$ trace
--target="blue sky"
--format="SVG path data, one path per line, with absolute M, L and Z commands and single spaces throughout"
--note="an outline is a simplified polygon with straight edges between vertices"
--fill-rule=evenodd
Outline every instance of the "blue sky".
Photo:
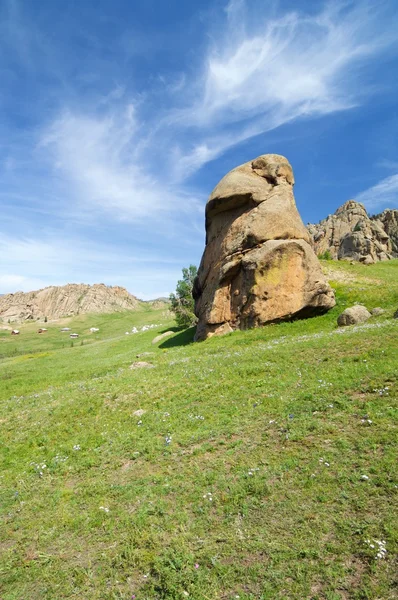
M 221 0 L 188 2 L 181 0 L 133 2 L 125 0 L 0 0 L 0 294 L 74 282 L 118 284 L 145 300 L 172 292 L 184 266 L 199 264 L 204 244 L 204 206 L 213 187 L 228 170 L 263 153 L 281 153 L 289 159 L 296 174 L 296 203 L 305 222 L 319 221 L 351 197 L 363 202 L 371 213 L 398 206 L 398 6 L 395 0 L 341 2 Z

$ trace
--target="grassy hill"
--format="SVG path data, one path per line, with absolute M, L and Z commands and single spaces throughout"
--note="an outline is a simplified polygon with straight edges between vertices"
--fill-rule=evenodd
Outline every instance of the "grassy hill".
M 391 316 L 398 307 L 398 261 L 366 266 L 323 262 L 336 289 L 338 305 L 325 316 L 242 332 L 196 344 L 191 343 L 193 330 L 181 331 L 153 346 L 151 340 L 174 325 L 164 310 L 80 317 L 67 325 L 81 335 L 74 342 L 53 323 L 42 336 L 30 325 L 22 325 L 20 337 L 0 331 L 1 522 L 0 545 L 0 600 L 126 599 L 299 599 L 396 599 L 398 530 L 396 514 L 398 489 L 396 462 L 398 374 L 398 321 Z M 385 314 L 360 326 L 336 329 L 337 314 L 355 302 L 386 308 Z M 125 331 L 147 324 L 160 324 L 149 331 L 125 336 Z M 128 368 L 136 361 L 147 361 L 152 368 Z M 101 330 L 94 335 L 88 331 L 93 325 Z

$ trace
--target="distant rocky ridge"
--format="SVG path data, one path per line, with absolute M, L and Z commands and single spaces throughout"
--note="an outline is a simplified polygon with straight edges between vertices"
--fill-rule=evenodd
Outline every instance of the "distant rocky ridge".
M 64 286 L 51 286 L 37 291 L 27 292 L 17 292 L 13 294 L 8 294 L 0 297 L 0 319 L 4 322 L 20 322 L 25 320 L 48 319 L 48 320 L 88 313 L 108 313 L 126 310 L 136 310 L 142 303 L 124 288 L 117 286 L 113 287 L 102 284 L 68 284 Z
M 328 217 L 317 224 L 309 224 L 308 229 L 312 238 L 315 252 L 319 256 L 328 255 L 333 259 L 345 259 L 358 261 L 368 264 L 388 260 L 398 256 L 398 210 L 386 210 L 378 215 L 369 216 L 364 205 L 353 200 L 349 200 Z

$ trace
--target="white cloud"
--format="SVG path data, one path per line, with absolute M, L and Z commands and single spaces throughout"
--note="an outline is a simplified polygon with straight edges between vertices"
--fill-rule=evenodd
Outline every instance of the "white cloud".
M 42 280 L 37 278 L 18 275 L 12 274 L 0 274 L 0 294 L 14 293 L 18 291 L 31 291 L 35 290 L 40 289 L 46 285 Z
M 128 102 L 124 109 L 118 115 L 115 110 L 110 114 L 85 116 L 68 111 L 53 123 L 43 134 L 39 145 L 53 169 L 54 175 L 69 184 L 67 191 L 69 197 L 75 199 L 75 206 L 69 206 L 67 210 L 87 210 L 91 212 L 95 208 L 106 213 L 116 220 L 142 221 L 149 217 L 153 221 L 162 221 L 172 213 L 184 213 L 197 211 L 200 204 L 195 195 L 178 187 L 171 189 L 170 182 L 167 178 L 166 159 L 162 161 L 156 153 L 155 148 L 146 148 L 146 140 L 140 129 L 135 106 Z
M 398 173 L 384 179 L 370 188 L 360 193 L 356 196 L 356 200 L 364 204 L 367 210 L 374 211 L 379 209 L 392 208 L 390 209 L 398 208 Z
M 299 118 L 313 117 L 351 108 L 361 102 L 370 92 L 361 77 L 361 85 L 357 86 L 358 68 L 371 61 L 393 42 L 394 22 L 384 22 L 380 31 L 377 10 L 372 10 L 366 2 L 328 4 L 317 12 L 281 11 L 277 2 L 270 2 L 263 14 L 256 5 L 253 12 L 244 0 L 233 0 L 227 5 L 223 23 L 217 24 L 210 46 L 198 60 L 195 73 L 169 73 L 162 98 L 149 88 L 132 93 L 127 78 L 109 82 L 109 93 L 102 92 L 91 102 L 83 96 L 82 109 L 66 108 L 40 133 L 39 153 L 33 154 L 37 165 L 40 155 L 44 160 L 39 169 L 48 164 L 52 168 L 51 190 L 56 198 L 53 208 L 75 218 L 95 218 L 104 214 L 109 218 L 143 224 L 149 219 L 152 224 L 180 219 L 203 210 L 203 198 L 199 198 L 184 183 L 192 174 L 236 144 Z M 5 164 L 14 165 L 12 155 Z
M 86 240 L 56 236 L 43 239 L 9 236 L 2 234 L 0 238 L 0 293 L 9 293 L 18 290 L 29 291 L 51 285 L 63 285 L 67 283 L 102 283 L 125 286 L 132 294 L 148 298 L 153 298 L 164 295 L 164 289 L 169 289 L 169 293 L 173 290 L 182 268 L 180 259 L 168 258 L 156 253 L 145 256 L 137 256 L 132 248 L 129 252 L 115 245 Z M 32 278 L 31 273 L 36 274 Z
M 280 11 L 266 10 L 263 15 L 256 7 L 254 18 L 242 0 L 234 1 L 227 6 L 228 19 L 224 29 L 217 32 L 212 46 L 204 60 L 201 76 L 196 85 L 192 83 L 191 95 L 195 98 L 190 107 L 176 111 L 173 117 L 175 125 L 198 128 L 190 152 L 182 151 L 177 173 L 181 178 L 223 153 L 227 148 L 253 136 L 270 130 L 300 117 L 319 116 L 354 107 L 375 90 L 366 86 L 361 67 L 375 59 L 381 51 L 396 42 L 393 22 L 383 22 L 381 27 L 377 13 L 365 1 L 347 9 L 347 3 L 328 4 L 322 11 L 311 15 L 296 11 L 280 15 Z M 358 73 L 361 73 L 361 85 L 357 85 Z

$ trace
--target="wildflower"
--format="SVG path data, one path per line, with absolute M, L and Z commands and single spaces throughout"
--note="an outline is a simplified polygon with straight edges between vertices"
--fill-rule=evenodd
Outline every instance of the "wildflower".
M 196 562 L 194 566 L 196 570 L 197 569 L 199 568 L 199 564 L 197 563 Z
M 109 513 L 109 509 L 110 510 L 108 507 L 100 506 L 99 509 L 100 510 L 104 511 L 105 513 Z
M 82 448 L 81 447 L 79 444 L 77 444 L 73 446 L 73 450 L 78 451 Z
M 251 468 L 250 470 L 249 468 L 248 474 L 249 476 L 253 476 L 257 470 L 258 472 L 259 470 L 259 468 Z
M 375 549 L 377 550 L 375 558 L 375 560 L 385 559 L 387 553 L 386 546 L 386 541 L 384 540 L 376 540 L 374 539 L 372 544 L 371 540 L 368 539 L 364 541 L 367 543 L 371 549 Z
M 360 479 L 365 481 L 369 480 L 369 477 L 366 475 L 362 475 Z
M 169 433 L 165 438 L 166 445 L 170 445 L 172 441 L 172 437 Z

